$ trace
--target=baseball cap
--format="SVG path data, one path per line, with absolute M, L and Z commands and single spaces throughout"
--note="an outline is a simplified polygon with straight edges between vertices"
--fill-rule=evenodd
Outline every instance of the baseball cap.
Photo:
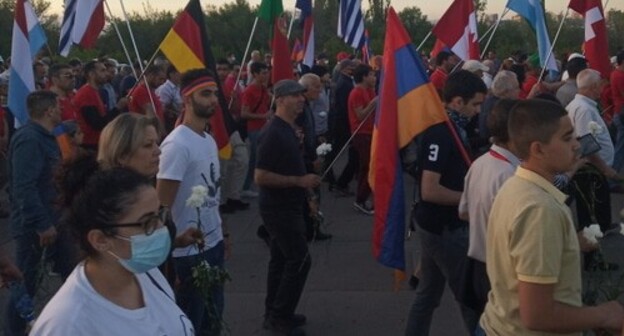
M 304 87 L 295 80 L 286 79 L 278 82 L 273 86 L 273 91 L 275 98 L 277 98 L 285 96 L 298 94 L 302 93 L 306 91 L 305 87 Z

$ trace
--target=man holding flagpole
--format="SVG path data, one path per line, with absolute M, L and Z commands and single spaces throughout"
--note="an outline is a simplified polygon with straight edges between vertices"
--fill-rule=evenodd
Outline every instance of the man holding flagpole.
M 421 249 L 421 275 L 414 302 L 409 314 L 405 336 L 428 335 L 434 310 L 439 305 L 447 280 L 456 300 L 460 299 L 461 289 L 461 265 L 466 257 L 468 245 L 468 223 L 459 218 L 458 209 L 464 185 L 464 178 L 470 164 L 464 154 L 470 149 L 465 128 L 472 117 L 477 114 L 487 92 L 485 85 L 479 77 L 465 70 L 461 70 L 449 75 L 444 88 L 443 95 L 451 125 L 439 124 L 429 127 L 421 136 L 421 144 L 418 162 L 422 162 L 420 180 L 420 202 L 416 211 L 417 231 Z M 479 317 L 473 310 L 460 304 L 463 319 L 468 332 L 472 334 L 476 328 Z M 462 149 L 454 142 L 450 126 L 456 131 L 461 141 Z

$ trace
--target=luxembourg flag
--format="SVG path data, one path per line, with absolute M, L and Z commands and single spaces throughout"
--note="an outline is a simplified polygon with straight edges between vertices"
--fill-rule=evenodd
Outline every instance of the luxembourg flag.
M 473 0 L 454 0 L 451 5 L 444 14 L 433 29 L 432 32 L 438 39 L 448 46 L 460 58 L 465 61 L 472 59 L 478 60 L 480 57 L 476 16 Z
M 22 125 L 26 123 L 28 119 L 28 115 L 26 105 L 26 98 L 29 93 L 35 90 L 35 83 L 33 69 L 33 62 L 37 53 L 46 44 L 47 39 L 31 4 L 28 0 L 17 0 L 15 10 L 15 16 L 12 35 L 11 62 L 10 76 L 8 96 L 8 107 L 17 120 L 17 124 Z
M 85 48 L 93 47 L 98 37 L 104 26 L 104 21 L 103 0 L 66 0 L 63 21 L 61 29 L 59 47 L 59 52 L 62 56 L 67 57 L 73 44 L 78 44 Z

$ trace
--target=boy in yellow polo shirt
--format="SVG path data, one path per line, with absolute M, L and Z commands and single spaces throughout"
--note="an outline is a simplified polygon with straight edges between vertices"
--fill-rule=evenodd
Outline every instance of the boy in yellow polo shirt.
M 509 118 L 509 133 L 512 144 L 523 161 L 513 176 L 501 188 L 493 204 L 488 223 L 486 261 L 488 274 L 492 287 L 485 310 L 480 323 L 487 335 L 544 335 L 559 334 L 580 335 L 581 331 L 591 329 L 606 329 L 619 330 L 624 319 L 624 308 L 615 301 L 592 307 L 582 307 L 580 260 L 578 240 L 569 209 L 564 202 L 567 196 L 554 187 L 552 182 L 556 174 L 570 170 L 578 158 L 579 146 L 571 121 L 564 108 L 557 104 L 542 100 L 527 100 L 518 103 L 513 109 Z

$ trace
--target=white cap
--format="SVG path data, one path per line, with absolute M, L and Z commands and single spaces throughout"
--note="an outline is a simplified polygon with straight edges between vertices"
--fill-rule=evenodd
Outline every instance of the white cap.
M 575 58 L 581 58 L 585 59 L 585 56 L 579 53 L 574 52 L 569 55 L 568 60 L 569 61 Z
M 612 56 L 610 59 L 611 64 L 617 65 L 617 56 Z
M 480 62 L 476 60 L 468 60 L 463 64 L 462 69 L 465 70 L 469 71 L 474 73 L 475 72 L 479 70 L 486 72 L 489 71 L 489 67 Z

